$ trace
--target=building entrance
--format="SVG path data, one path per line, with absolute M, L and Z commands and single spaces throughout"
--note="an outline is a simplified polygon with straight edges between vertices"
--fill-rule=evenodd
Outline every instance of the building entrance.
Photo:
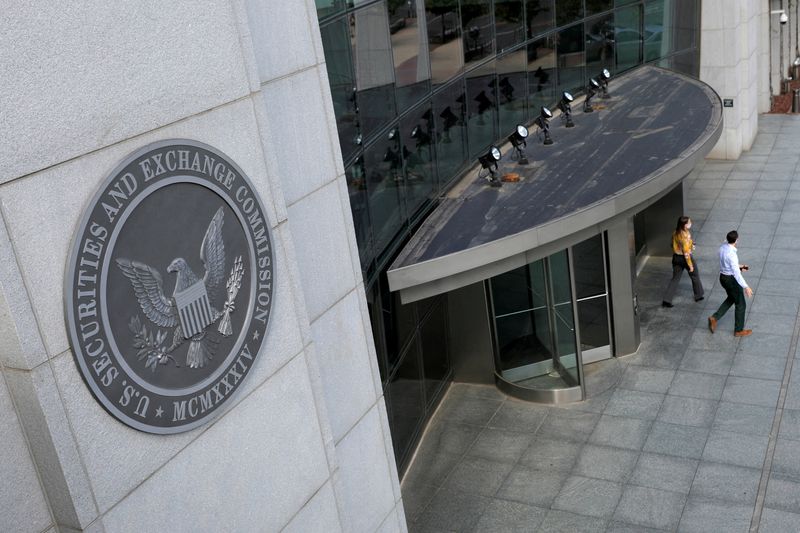
M 530 391 L 521 394 L 533 400 L 553 402 L 574 401 L 583 397 L 583 365 L 612 357 L 605 237 L 597 235 L 569 248 L 488 280 L 487 284 L 492 321 L 496 372 L 498 383 L 511 385 L 515 392 Z

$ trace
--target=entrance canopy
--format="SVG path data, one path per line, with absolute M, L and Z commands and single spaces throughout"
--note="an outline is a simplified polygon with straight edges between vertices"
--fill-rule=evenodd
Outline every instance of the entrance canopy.
M 501 188 L 491 188 L 486 179 L 478 178 L 475 168 L 455 186 L 418 230 L 389 269 L 388 278 L 391 291 L 400 291 L 403 302 L 410 302 L 459 288 L 516 268 L 603 230 L 606 223 L 623 216 L 629 216 L 658 199 L 681 181 L 714 146 L 722 132 L 722 108 L 719 96 L 707 85 L 695 79 L 656 67 L 644 66 L 609 81 L 610 99 L 593 98 L 594 113 L 584 113 L 580 105 L 572 104 L 575 128 L 565 128 L 557 115 L 551 122 L 552 146 L 541 145 L 532 129 L 526 152 L 531 164 L 522 167 L 511 160 L 511 146 L 505 147 L 498 174 L 519 173 L 519 182 L 504 182 Z

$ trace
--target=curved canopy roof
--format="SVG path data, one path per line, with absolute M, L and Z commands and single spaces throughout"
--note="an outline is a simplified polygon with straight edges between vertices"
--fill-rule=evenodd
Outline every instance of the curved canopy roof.
M 532 129 L 526 151 L 531 165 L 521 166 L 512 161 L 508 146 L 498 173 L 514 172 L 520 174 L 520 182 L 506 182 L 499 188 L 492 188 L 472 170 L 445 197 L 417 231 L 390 268 L 388 276 L 391 291 L 401 291 L 402 299 L 407 302 L 441 293 L 485 279 L 529 262 L 531 251 L 541 248 L 555 250 L 554 245 L 589 229 L 602 230 L 602 224 L 645 207 L 670 190 L 711 150 L 722 132 L 722 107 L 719 97 L 708 85 L 687 76 L 651 66 L 644 66 L 609 81 L 610 100 L 594 99 L 595 113 L 585 113 L 573 102 L 574 128 L 565 128 L 557 116 L 551 122 L 552 146 L 540 145 Z

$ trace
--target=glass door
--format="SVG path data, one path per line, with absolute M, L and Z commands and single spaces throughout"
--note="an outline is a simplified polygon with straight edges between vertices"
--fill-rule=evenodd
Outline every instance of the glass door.
M 612 354 L 610 329 L 608 287 L 606 271 L 606 258 L 602 233 L 581 242 L 572 247 L 573 266 L 576 302 L 583 365 L 610 358 Z
M 491 279 L 488 283 L 490 294 L 495 336 L 496 366 L 499 374 L 507 381 L 525 386 L 547 388 L 562 388 L 580 385 L 569 263 L 567 251 L 563 250 L 547 258 L 542 259 Z

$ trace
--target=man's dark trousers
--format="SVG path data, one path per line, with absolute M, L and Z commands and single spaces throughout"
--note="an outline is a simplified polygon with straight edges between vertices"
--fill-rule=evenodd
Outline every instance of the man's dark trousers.
M 720 306 L 718 310 L 712 315 L 716 320 L 720 320 L 730 307 L 735 304 L 735 327 L 734 331 L 737 332 L 744 330 L 744 325 L 746 302 L 743 289 L 736 280 L 734 276 L 728 275 L 720 274 L 720 284 L 726 290 L 727 297 Z

